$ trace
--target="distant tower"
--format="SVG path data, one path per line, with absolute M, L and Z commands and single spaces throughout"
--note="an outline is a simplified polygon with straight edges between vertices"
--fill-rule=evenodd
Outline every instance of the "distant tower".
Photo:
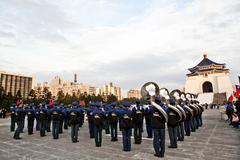
M 77 83 L 77 74 L 75 72 L 74 77 L 74 83 Z

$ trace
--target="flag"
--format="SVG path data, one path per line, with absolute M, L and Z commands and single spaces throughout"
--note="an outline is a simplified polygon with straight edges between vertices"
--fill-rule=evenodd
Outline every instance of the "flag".
M 236 93 L 239 89 L 240 91 L 240 85 L 235 85 L 236 87 Z
M 240 97 L 240 85 L 236 85 L 236 90 L 235 97 Z
M 233 102 L 234 98 L 234 94 L 232 94 L 228 99 L 229 102 Z

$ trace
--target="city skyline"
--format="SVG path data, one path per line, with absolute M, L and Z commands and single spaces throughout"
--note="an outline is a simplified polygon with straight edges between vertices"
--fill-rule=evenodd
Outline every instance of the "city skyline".
M 97 0 L 87 1 L 83 0 L 75 1 L 42 1 L 30 0 L 22 2 L 11 0 L 0 2 L 0 17 L 1 21 L 0 28 L 0 70 L 33 75 L 36 79 L 36 83 L 46 81 L 50 82 L 51 78 L 58 75 L 64 79 L 73 80 L 73 74 L 77 72 L 80 82 L 100 86 L 112 82 L 121 87 L 125 96 L 129 89 L 140 89 L 143 84 L 148 81 L 155 81 L 162 87 L 182 89 L 185 84 L 187 69 L 196 65 L 202 58 L 203 53 L 207 52 L 210 59 L 220 63 L 226 63 L 226 67 L 230 69 L 230 77 L 233 84 L 238 84 L 237 77 L 240 73 L 238 69 L 240 56 L 240 47 L 237 43 L 240 39 L 240 4 L 238 0 L 220 1 L 215 0 L 209 1 L 205 0 L 201 1 L 193 0 L 188 1 L 166 0 L 134 0 L 130 2 L 126 0 Z

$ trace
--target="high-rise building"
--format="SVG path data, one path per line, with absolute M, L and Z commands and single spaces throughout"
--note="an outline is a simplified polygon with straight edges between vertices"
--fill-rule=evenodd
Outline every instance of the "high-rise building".
M 57 96 L 58 91 L 61 90 L 62 86 L 62 84 L 61 80 L 59 76 L 55 76 L 52 80 L 50 84 L 50 90 L 53 96 Z
M 131 89 L 127 92 L 127 97 L 130 98 L 136 98 L 140 99 L 141 98 L 141 94 L 139 90 Z
M 41 83 L 37 83 L 36 87 L 35 85 L 34 87 L 35 93 L 37 97 L 44 96 L 45 96 L 46 92 L 45 94 L 45 90 L 50 91 L 50 88 L 48 82 L 43 82 Z
M 122 99 L 121 92 L 121 88 L 116 86 L 113 86 L 113 83 L 108 84 L 101 88 L 93 86 L 93 85 L 78 83 L 77 84 L 76 78 L 77 78 L 75 73 L 74 78 L 74 82 L 68 81 L 63 81 L 59 76 L 55 76 L 52 80 L 50 84 L 50 90 L 53 96 L 57 97 L 58 92 L 62 90 L 65 95 L 67 94 L 72 95 L 73 93 L 78 94 L 83 94 L 85 93 L 91 95 L 95 94 L 96 95 L 100 95 L 107 96 L 112 94 L 114 95 L 120 100 Z
M 14 96 L 16 95 L 19 90 L 23 98 L 27 98 L 29 94 L 31 89 L 33 89 L 33 77 L 31 76 L 21 74 L 17 74 L 13 73 L 0 71 L 0 86 L 2 86 L 4 90 L 5 95 L 6 94 L 10 93 Z
M 74 77 L 74 83 L 77 83 L 77 74 L 75 72 Z
M 121 92 L 121 88 L 116 86 L 113 86 L 113 84 L 111 81 L 109 84 L 104 86 L 102 89 L 102 95 L 107 96 L 112 94 L 116 96 L 118 100 L 121 100 L 122 99 Z

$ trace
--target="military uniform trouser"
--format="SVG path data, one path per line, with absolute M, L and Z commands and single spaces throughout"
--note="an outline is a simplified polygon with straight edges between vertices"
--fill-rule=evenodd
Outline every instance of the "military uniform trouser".
M 36 131 L 39 131 L 40 129 L 40 123 L 39 118 L 36 118 Z
M 191 124 L 191 131 L 194 132 L 195 132 L 196 127 L 195 129 L 195 124 L 194 120 L 195 121 L 193 116 L 190 120 Z
M 153 141 L 153 145 L 156 155 L 159 155 L 164 156 L 165 150 L 165 129 L 153 129 L 154 136 Z
M 18 120 L 16 121 L 17 125 L 17 129 L 15 130 L 14 137 L 15 139 L 19 139 L 20 138 L 20 134 L 22 126 L 22 120 Z
M 105 120 L 105 134 L 110 134 L 110 127 L 109 120 Z
M 198 115 L 194 117 L 194 123 L 195 129 L 198 129 L 199 125 L 198 127 Z
M 72 124 L 71 127 L 71 134 L 72 142 L 77 142 L 78 140 L 78 136 L 79 124 L 78 123 L 76 124 Z
M 61 122 L 54 120 L 52 122 L 52 134 L 54 139 L 58 139 L 59 137 L 59 123 Z
M 59 133 L 63 133 L 63 120 L 64 119 L 60 120 L 59 127 Z
M 186 136 L 190 136 L 191 132 L 191 120 L 189 119 L 190 120 L 185 120 L 184 123 L 184 127 L 186 135 Z
M 199 127 L 203 126 L 202 125 L 202 114 L 200 114 L 199 117 L 198 121 L 199 119 Z
M 102 142 L 102 127 L 100 126 L 94 126 L 94 131 L 95 143 L 97 147 L 101 146 Z
M 171 127 L 173 126 L 168 126 L 169 137 L 170 141 L 170 146 L 173 147 L 177 147 L 177 126 Z
M 153 135 L 152 130 L 151 122 L 146 122 L 146 129 L 147 133 L 148 137 L 147 135 L 148 138 L 152 138 L 152 133 Z
M 89 123 L 88 126 L 89 126 L 89 130 L 90 138 L 94 138 L 94 124 L 93 123 Z
M 12 132 L 15 131 L 15 127 L 16 119 L 15 118 L 11 118 L 11 122 L 10 129 Z
M 51 126 L 51 119 L 48 119 L 46 123 L 46 130 L 47 132 L 51 132 L 51 128 L 50 130 Z
M 35 119 L 29 119 L 28 122 L 28 134 L 33 134 L 34 120 Z
M 126 151 L 130 151 L 131 149 L 131 139 L 132 129 L 130 128 L 128 129 L 122 128 L 122 132 L 123 142 L 123 150 Z
M 110 123 L 111 135 L 111 140 L 113 141 L 117 141 L 118 137 L 117 139 L 117 123 Z
M 65 130 L 68 129 L 68 119 L 66 118 L 64 118 L 64 128 Z M 79 126 L 79 125 L 78 124 L 78 126 Z
M 177 130 L 177 134 L 178 140 L 183 141 L 184 139 L 184 127 L 183 122 L 179 122 L 181 123 L 179 124 Z
M 134 128 L 134 134 L 135 144 L 141 144 L 142 138 L 142 124 L 138 125 L 135 125 Z
M 41 120 L 40 123 L 40 136 L 45 136 L 46 124 L 46 120 Z
M 80 116 L 81 120 L 80 122 L 80 126 L 81 128 L 84 122 L 84 114 Z
M 22 119 L 21 128 L 20 132 L 23 133 L 24 128 L 25 124 L 25 117 Z

